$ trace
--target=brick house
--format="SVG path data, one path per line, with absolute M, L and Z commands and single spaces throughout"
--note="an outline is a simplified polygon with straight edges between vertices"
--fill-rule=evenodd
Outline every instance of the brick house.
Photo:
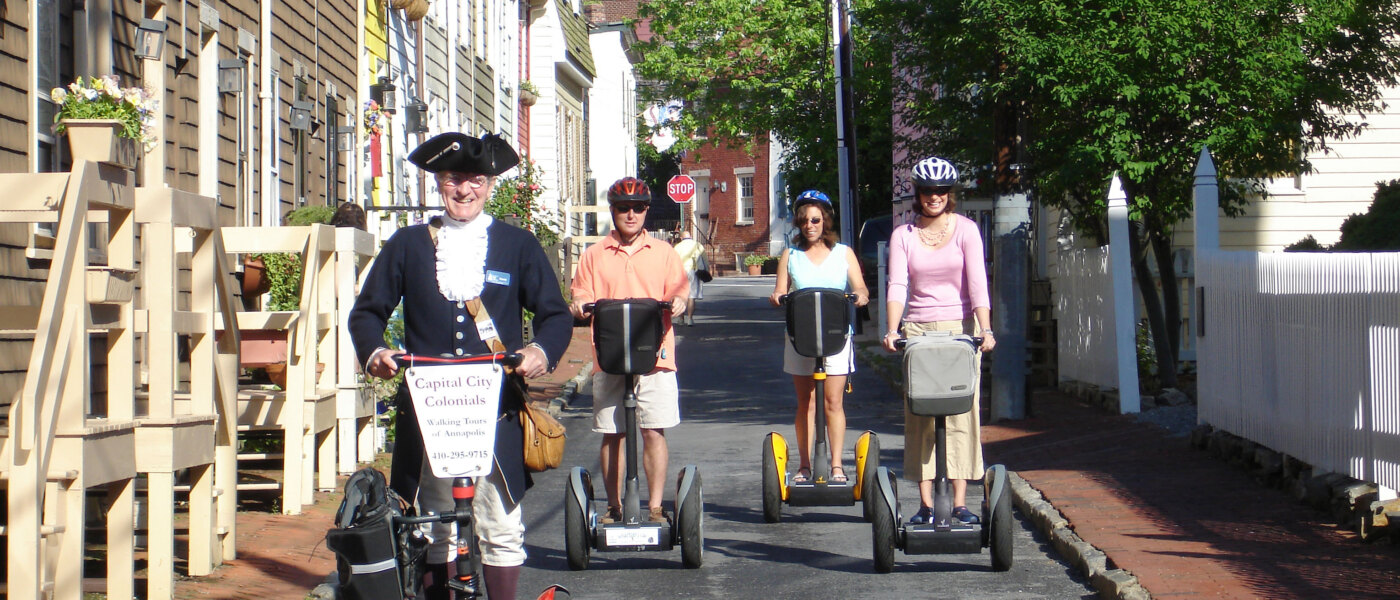
M 707 144 L 698 150 L 687 152 L 682 162 L 682 171 L 697 181 L 697 193 L 690 207 L 685 209 L 685 217 L 693 220 L 698 237 L 705 246 L 712 269 L 743 271 L 742 258 L 749 254 L 776 254 L 785 246 L 784 238 L 788 230 L 785 187 L 778 165 L 782 147 L 775 142 L 755 143 L 751 149 L 730 148 L 722 144 Z

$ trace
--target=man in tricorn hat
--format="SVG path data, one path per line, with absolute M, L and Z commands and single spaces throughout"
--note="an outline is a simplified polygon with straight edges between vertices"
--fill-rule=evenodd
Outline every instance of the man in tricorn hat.
M 368 375 L 390 379 L 400 367 L 395 358 L 406 352 L 429 356 L 489 353 L 487 341 L 495 334 L 507 349 L 524 356 L 516 372 L 533 379 L 552 369 L 567 348 L 573 321 L 547 257 L 532 234 L 482 214 L 498 175 L 516 165 L 520 159 L 507 142 L 491 133 L 481 138 L 447 132 L 426 141 L 409 155 L 409 161 L 434 175 L 446 212 L 428 224 L 401 228 L 383 245 L 349 317 L 349 329 L 360 361 Z M 495 444 L 494 468 L 488 477 L 477 478 L 473 507 L 477 520 L 487 592 L 493 600 L 514 598 L 520 567 L 524 561 L 524 528 L 520 503 L 531 479 L 522 462 L 523 437 L 518 414 L 524 399 L 508 387 L 501 400 Z M 452 511 L 451 480 L 436 477 L 428 467 L 422 437 L 407 389 L 399 388 L 395 451 L 392 458 L 390 486 L 426 511 Z M 427 599 L 449 598 L 446 586 L 450 525 L 433 525 L 429 534 Z M 383 337 L 388 319 L 402 300 L 406 349 L 386 349 Z M 532 311 L 534 338 L 527 346 L 522 338 L 522 308 Z M 488 319 L 471 310 L 477 297 Z

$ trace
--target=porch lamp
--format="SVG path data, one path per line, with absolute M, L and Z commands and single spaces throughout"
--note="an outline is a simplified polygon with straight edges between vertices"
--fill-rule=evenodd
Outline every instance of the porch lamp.
M 293 103 L 290 112 L 290 129 L 300 131 L 307 131 L 311 130 L 312 112 L 315 106 L 311 101 L 303 100 Z
M 405 124 L 408 133 L 425 133 L 428 131 L 427 122 L 427 117 L 428 105 L 415 97 L 406 107 Z
M 354 147 L 354 138 L 355 128 L 351 126 L 334 127 L 334 134 L 332 139 L 334 140 L 334 151 L 339 152 L 351 151 Z
M 379 83 L 370 85 L 370 93 L 371 99 L 377 103 L 382 111 L 389 114 L 394 114 L 397 101 L 397 88 L 392 84 L 387 76 L 380 76 Z
M 165 41 L 168 23 L 162 20 L 143 19 L 137 28 L 136 33 L 135 55 L 142 59 L 160 59 Z
M 241 93 L 243 89 L 244 71 L 247 63 L 242 59 L 223 59 L 219 61 L 218 80 L 218 89 L 219 93 L 236 94 Z

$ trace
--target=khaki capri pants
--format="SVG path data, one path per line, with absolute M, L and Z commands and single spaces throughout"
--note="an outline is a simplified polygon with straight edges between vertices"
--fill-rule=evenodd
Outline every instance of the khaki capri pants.
M 982 479 L 984 471 L 980 433 L 980 380 L 974 389 L 973 409 L 967 413 L 946 417 L 946 430 L 947 472 L 949 479 Z M 936 476 L 936 417 L 922 417 L 910 413 L 906 402 L 905 409 L 904 477 L 911 481 L 933 480 Z M 969 318 L 959 321 L 941 321 L 920 323 L 906 322 L 903 326 L 904 337 L 911 337 L 934 331 L 949 331 L 971 335 L 975 330 L 975 319 Z

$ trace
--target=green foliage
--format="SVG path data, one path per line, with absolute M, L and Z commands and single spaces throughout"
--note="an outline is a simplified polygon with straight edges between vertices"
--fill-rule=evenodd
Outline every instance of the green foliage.
M 772 135 L 781 140 L 788 150 L 782 165 L 790 189 L 838 189 L 835 80 L 828 3 L 790 0 L 656 0 L 641 5 L 639 18 L 649 18 L 654 40 L 639 44 L 643 60 L 636 66 L 639 78 L 655 84 L 640 89 L 642 102 L 682 101 L 685 105 L 677 122 L 669 123 L 679 140 L 671 152 L 692 151 L 708 142 L 746 148 Z M 854 72 L 844 78 L 854 97 L 859 172 L 857 192 L 860 211 L 868 215 L 887 210 L 890 199 L 890 36 L 858 24 L 852 26 Z M 858 18 L 862 9 L 878 3 L 874 0 L 856 0 L 853 13 Z M 651 133 L 642 127 L 639 138 L 648 139 Z
M 264 261 L 267 277 L 270 284 L 268 310 L 277 311 L 294 311 L 300 308 L 300 289 L 302 278 L 302 258 L 294 254 L 285 253 L 252 254 L 252 258 L 260 258 Z M 328 206 L 305 206 L 286 213 L 283 222 L 289 226 L 303 226 L 320 223 L 324 224 L 329 223 L 334 216 L 335 209 Z
M 288 213 L 284 218 L 285 225 L 294 226 L 304 226 L 314 224 L 329 224 L 334 216 L 335 212 L 335 208 L 323 205 L 308 205 L 294 210 Z
M 1332 250 L 1361 251 L 1369 251 L 1400 250 L 1400 180 L 1378 184 L 1372 203 L 1365 214 L 1353 214 L 1341 224 L 1341 239 L 1333 246 Z
M 762 254 L 752 254 L 744 257 L 744 264 L 747 266 L 763 265 L 769 260 L 774 257 Z
M 523 92 L 527 92 L 532 93 L 538 95 L 539 93 L 537 86 L 528 80 L 522 80 L 519 84 L 519 90 Z
M 62 121 L 66 119 L 113 119 L 121 122 L 122 129 L 118 136 L 141 142 L 148 152 L 156 142 L 153 134 L 154 112 L 157 102 L 154 96 L 141 87 L 121 88 L 115 74 L 102 77 L 80 77 L 66 87 L 54 88 L 50 91 L 50 97 L 57 106 L 54 130 L 56 134 L 63 134 L 66 128 Z
M 1200 150 L 1208 145 L 1222 180 L 1221 204 L 1228 214 L 1237 214 L 1246 199 L 1265 194 L 1259 178 L 1307 172 L 1307 155 L 1360 131 L 1362 121 L 1348 117 L 1381 110 L 1381 91 L 1400 79 L 1400 5 L 1390 0 L 1306 0 L 1291 3 L 1257 0 L 1221 3 L 1210 0 L 1087 2 L 1083 0 L 963 0 L 948 2 L 882 2 L 864 13 L 864 23 L 897 40 L 900 77 L 894 92 L 901 118 L 925 131 L 911 149 L 915 155 L 937 152 L 965 165 L 986 165 L 993 156 L 992 117 L 1001 108 L 1018 112 L 1017 130 L 1021 137 L 1016 160 L 1038 200 L 1067 210 L 1080 230 L 1104 240 L 1107 187 L 1116 172 L 1121 178 L 1134 224 L 1134 267 L 1158 344 L 1165 383 L 1174 375 L 1179 309 L 1171 295 L 1158 299 L 1156 289 L 1177 290 L 1170 266 L 1171 229 L 1192 211 L 1191 186 Z M 1160 288 L 1152 284 L 1145 262 L 1154 257 L 1164 278 Z
M 1135 334 L 1135 344 L 1139 384 L 1142 391 L 1154 394 L 1160 387 L 1158 379 L 1158 363 L 1155 351 L 1151 330 L 1146 319 L 1138 322 Z
M 1285 247 L 1284 252 L 1325 252 L 1329 248 L 1319 243 L 1313 235 L 1310 234 L 1301 240 Z
M 487 213 L 498 219 L 514 218 L 518 219 L 522 227 L 534 234 L 542 246 L 548 248 L 559 242 L 559 235 L 555 223 L 543 213 L 538 199 L 543 192 L 540 170 L 530 158 L 525 155 L 518 166 L 519 176 L 498 180 L 491 197 L 484 209 Z

